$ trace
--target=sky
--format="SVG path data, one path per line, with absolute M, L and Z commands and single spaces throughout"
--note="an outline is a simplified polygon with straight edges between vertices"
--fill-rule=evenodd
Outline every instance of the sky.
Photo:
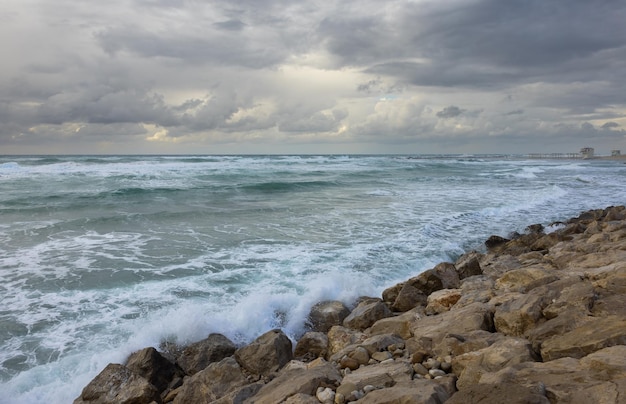
M 609 154 L 614 148 L 626 153 L 626 0 L 299 0 L 106 0 L 3 0 L 0 5 L 0 154 L 184 154 L 517 153 L 577 152 L 583 147 L 594 147 L 597 154 Z

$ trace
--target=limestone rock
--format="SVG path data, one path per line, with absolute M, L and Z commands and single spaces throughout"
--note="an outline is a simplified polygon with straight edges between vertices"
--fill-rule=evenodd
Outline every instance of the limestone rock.
M 493 318 L 492 307 L 486 304 L 479 303 L 475 303 L 458 309 L 449 311 L 438 315 L 424 317 L 413 323 L 411 331 L 414 336 L 413 339 L 429 338 L 432 341 L 439 341 L 447 334 L 460 334 L 476 330 L 482 330 L 491 331 L 493 327 Z
M 126 363 L 126 367 L 135 373 L 143 377 L 156 387 L 159 392 L 164 392 L 175 377 L 183 378 L 184 374 L 183 371 L 159 353 L 155 348 L 149 347 L 134 353 L 129 357 Z
M 460 390 L 478 383 L 482 374 L 499 371 L 500 369 L 520 363 L 532 361 L 536 361 L 530 342 L 524 339 L 518 338 L 507 337 L 498 340 L 488 347 L 475 351 L 470 352 L 453 358 L 452 365 L 452 370 L 458 376 L 457 387 Z
M 510 271 L 506 273 L 496 281 L 496 288 L 501 290 L 508 291 L 526 293 L 535 288 L 552 282 L 558 279 L 558 276 L 553 271 L 549 271 L 542 268 L 528 267 Z
M 306 360 L 311 360 L 320 357 L 324 357 L 327 355 L 329 346 L 329 340 L 326 334 L 321 332 L 307 332 L 297 342 L 294 353 L 294 357 L 299 358 L 303 358 Z
M 343 325 L 345 327 L 357 330 L 364 330 L 368 328 L 378 320 L 383 318 L 392 316 L 392 313 L 386 305 L 381 301 L 366 301 L 359 304 L 344 320 Z
M 288 398 L 297 394 L 305 394 L 313 396 L 316 394 L 318 387 L 334 387 L 338 386 L 341 379 L 340 373 L 330 363 L 313 367 L 304 371 L 298 369 L 281 372 L 277 377 L 261 388 L 257 394 L 246 401 L 246 403 L 253 404 L 273 404 L 282 402 Z
M 427 315 L 438 314 L 447 311 L 459 301 L 461 297 L 461 289 L 441 289 L 443 290 L 436 291 L 432 293 L 428 296 L 428 303 L 425 311 Z
M 219 362 L 214 362 L 210 364 L 204 369 L 198 372 L 185 381 L 175 399 L 173 404 L 211 402 L 221 398 L 234 390 L 247 384 L 247 380 L 244 375 L 241 368 L 237 362 L 233 357 L 228 357 Z
M 363 333 L 359 331 L 353 330 L 340 326 L 333 326 L 327 334 L 329 342 L 328 358 L 329 357 L 339 352 L 346 347 L 350 345 L 355 344 L 366 339 L 366 337 Z
M 410 310 L 418 306 L 424 306 L 427 300 L 427 296 L 420 290 L 416 288 L 412 285 L 406 282 L 399 291 L 397 296 L 393 302 L 392 307 L 391 305 L 392 310 L 399 312 L 405 312 Z
M 580 358 L 591 353 L 604 348 L 617 345 L 626 345 L 626 319 L 618 316 L 611 316 L 603 318 L 595 318 L 586 322 L 581 326 L 570 331 L 562 335 L 557 335 L 548 339 L 541 344 L 541 355 L 544 361 L 548 361 L 564 357 Z
M 460 257 L 457 260 L 454 264 L 460 280 L 473 276 L 477 276 L 483 274 L 480 264 L 481 254 L 475 251 L 471 251 L 471 252 L 464 254 Z
M 357 390 L 362 390 L 366 385 L 371 385 L 377 388 L 390 387 L 402 381 L 409 381 L 412 379 L 413 369 L 409 361 L 392 361 L 388 363 L 383 363 L 362 367 L 346 375 L 341 382 L 341 384 L 348 383 L 356 386 Z
M 205 339 L 187 346 L 183 349 L 177 358 L 177 362 L 188 375 L 192 375 L 205 368 L 211 363 L 218 362 L 227 357 L 233 355 L 236 350 L 235 344 L 222 334 L 212 333 Z
M 83 389 L 81 394 L 74 402 L 74 404 L 148 404 L 152 402 L 161 403 L 161 398 L 157 389 L 144 378 L 140 376 L 121 364 L 109 364 Z
M 543 314 L 543 308 L 547 306 L 551 300 L 551 296 L 531 294 L 512 293 L 505 296 L 508 300 L 496 307 L 494 319 L 495 327 L 497 331 L 510 336 L 522 336 L 529 330 L 537 326 L 540 320 L 544 319 Z
M 343 321 L 350 313 L 349 308 L 339 301 L 323 301 L 314 305 L 311 309 L 308 318 L 310 324 L 313 331 L 328 332 L 332 326 L 341 325 Z
M 546 397 L 545 392 L 540 388 L 527 387 L 522 385 L 510 383 L 503 383 L 499 384 L 474 384 L 454 394 L 445 404 L 465 404 L 469 403 L 474 404 L 550 404 L 550 400 Z
M 267 332 L 259 337 L 250 344 L 236 350 L 234 356 L 237 361 L 244 369 L 252 374 L 257 375 L 266 376 L 277 371 L 281 368 L 293 358 L 292 348 L 292 344 L 289 338 L 280 330 L 275 329 Z
M 362 404 L 392 404 L 405 403 L 428 404 L 442 404 L 447 401 L 450 396 L 443 385 L 433 381 L 422 379 L 418 379 L 399 383 L 390 388 L 377 389 L 369 393 L 355 403 Z
M 411 338 L 411 324 L 423 317 L 425 314 L 423 307 L 417 307 L 397 316 L 389 317 L 376 321 L 369 330 L 369 335 L 392 334 L 396 334 L 405 339 Z

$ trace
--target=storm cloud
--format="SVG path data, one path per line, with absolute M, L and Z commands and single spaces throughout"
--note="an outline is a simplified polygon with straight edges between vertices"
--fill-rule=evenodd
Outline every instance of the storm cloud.
M 116 0 L 100 4 L 68 0 L 45 3 L 33 0 L 7 0 L 0 14 L 0 43 L 3 49 L 3 62 L 0 66 L 0 148 L 3 154 L 16 153 L 316 153 L 567 152 L 591 145 L 600 153 L 626 147 L 626 23 L 626 3 L 619 1 L 474 0 L 330 1 L 326 2 L 277 0 L 196 2 L 160 0 Z

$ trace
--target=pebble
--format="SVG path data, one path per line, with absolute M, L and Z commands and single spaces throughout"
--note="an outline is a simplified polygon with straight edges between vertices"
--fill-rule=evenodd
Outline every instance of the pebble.
M 434 378 L 440 376 L 445 376 L 446 374 L 447 373 L 440 369 L 430 369 L 428 373 Z
M 367 394 L 372 391 L 376 390 L 376 387 L 372 385 L 367 385 L 363 387 L 363 391 L 366 395 Z
M 335 399 L 335 392 L 331 389 L 329 388 L 319 387 L 316 393 L 316 397 L 321 403 L 326 404 L 330 404 L 334 403 Z
M 392 354 L 390 352 L 386 351 L 381 351 L 383 352 L 375 352 L 371 355 L 373 359 L 374 359 L 379 362 L 392 358 Z
M 424 362 L 423 363 L 424 366 L 428 369 L 439 369 L 441 365 L 441 362 L 433 358 L 430 358 Z
M 420 363 L 417 363 L 413 365 L 413 369 L 417 375 L 418 374 L 424 376 L 428 374 L 428 369 L 425 367 Z
M 442 362 L 441 365 L 441 369 L 447 372 L 451 370 L 452 364 L 448 362 Z

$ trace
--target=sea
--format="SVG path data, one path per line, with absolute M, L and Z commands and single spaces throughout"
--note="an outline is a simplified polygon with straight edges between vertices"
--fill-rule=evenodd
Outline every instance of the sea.
M 621 160 L 543 160 L 504 155 L 259 155 L 195 156 L 0 156 L 0 403 L 70 403 L 79 395 L 83 387 L 109 363 L 123 363 L 132 351 L 169 342 L 184 345 L 204 338 L 211 333 L 221 333 L 242 346 L 270 329 L 280 328 L 295 341 L 305 330 L 309 308 L 318 301 L 333 299 L 352 305 L 359 296 L 378 296 L 386 288 L 471 250 L 484 251 L 484 241 L 491 235 L 506 236 L 539 222 L 551 231 L 557 224 L 586 210 L 626 204 L 626 166 Z

